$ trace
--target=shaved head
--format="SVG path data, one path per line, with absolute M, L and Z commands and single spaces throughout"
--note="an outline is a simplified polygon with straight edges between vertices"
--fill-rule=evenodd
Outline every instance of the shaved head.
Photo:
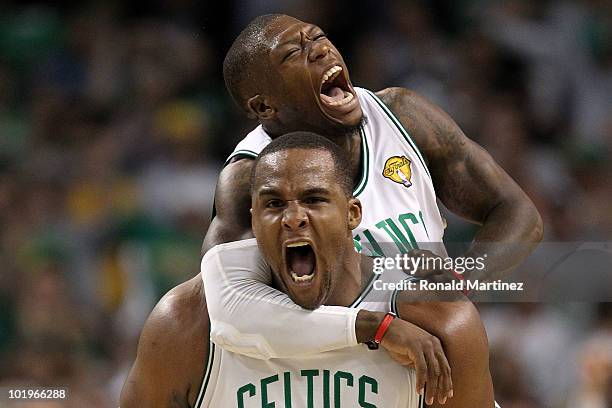
M 338 145 L 324 137 L 314 133 L 301 131 L 286 134 L 270 142 L 260 153 L 256 159 L 252 168 L 251 179 L 251 190 L 253 193 L 253 186 L 257 183 L 260 164 L 268 156 L 274 153 L 292 149 L 315 150 L 327 151 L 332 158 L 334 170 L 334 177 L 340 187 L 347 197 L 352 197 L 353 183 L 350 167 L 350 161 L 346 153 Z
M 223 73 L 226 86 L 235 103 L 247 112 L 246 102 L 249 97 L 256 93 L 256 87 L 265 82 L 258 76 L 259 70 L 259 65 L 264 61 L 261 57 L 271 48 L 269 43 L 270 39 L 267 35 L 267 28 L 273 23 L 281 18 L 292 18 L 283 14 L 267 14 L 255 18 L 247 25 L 235 40 L 226 55 L 223 65 Z

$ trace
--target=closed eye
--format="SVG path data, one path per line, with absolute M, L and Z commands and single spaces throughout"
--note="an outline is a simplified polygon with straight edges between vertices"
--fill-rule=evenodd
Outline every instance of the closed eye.
M 326 38 L 326 34 L 325 33 L 321 33 L 317 35 L 312 39 L 315 41 L 320 40 L 318 39 Z
M 289 51 L 283 58 L 283 62 L 300 51 L 302 50 L 299 48 L 294 48 L 290 50 Z

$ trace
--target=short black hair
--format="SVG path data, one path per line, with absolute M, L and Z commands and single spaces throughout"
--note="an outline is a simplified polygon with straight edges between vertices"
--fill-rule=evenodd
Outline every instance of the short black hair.
M 234 41 L 226 55 L 223 64 L 223 74 L 226 87 L 235 103 L 243 109 L 247 110 L 246 104 L 245 85 L 257 83 L 263 79 L 253 77 L 253 65 L 258 59 L 267 47 L 267 41 L 265 37 L 266 28 L 273 22 L 286 15 L 282 14 L 265 14 L 257 17 L 250 22 L 242 31 Z
M 323 150 L 330 153 L 334 162 L 335 174 L 336 179 L 345 193 L 347 197 L 352 197 L 353 183 L 348 155 L 335 143 L 326 138 L 315 133 L 304 131 L 297 131 L 286 134 L 275 139 L 264 148 L 255 160 L 251 172 L 250 186 L 252 194 L 255 183 L 257 168 L 261 160 L 265 157 L 276 152 L 292 149 Z

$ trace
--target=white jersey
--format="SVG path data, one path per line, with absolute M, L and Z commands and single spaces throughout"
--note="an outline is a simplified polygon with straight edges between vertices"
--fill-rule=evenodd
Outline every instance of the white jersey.
M 438 208 L 432 180 L 424 159 L 410 136 L 394 115 L 374 93 L 361 88 L 355 88 L 358 98 L 367 121 L 361 130 L 361 165 L 359 181 L 353 191 L 354 196 L 360 199 L 363 207 L 361 224 L 354 231 L 355 247 L 370 255 L 388 256 L 407 252 L 412 248 L 426 248 L 441 256 L 446 255 L 442 242 L 445 225 Z M 261 125 L 248 134 L 236 147 L 228 159 L 238 156 L 256 157 L 271 140 Z
M 259 408 L 276 406 L 290 408 L 325 407 L 414 408 L 422 406 L 421 398 L 415 391 L 415 372 L 400 365 L 391 359 L 384 349 L 373 351 L 361 345 L 294 358 L 260 360 L 224 350 L 210 341 L 208 360 L 202 385 L 195 407 L 230 407 Z M 251 239 L 217 246 L 206 254 L 207 262 L 202 274 L 218 274 L 225 277 L 235 269 L 256 269 L 266 267 L 255 240 Z M 382 293 L 372 289 L 377 281 L 385 282 L 398 281 L 407 277 L 402 271 L 386 271 L 379 275 L 374 275 L 350 308 L 366 307 L 370 310 L 387 311 L 394 309 L 393 292 Z M 293 336 L 311 335 L 315 338 L 324 334 L 319 327 L 305 327 L 299 332 L 294 332 Z M 264 316 L 281 322 L 292 317 L 290 313 L 277 311 L 274 316 Z M 293 308 L 286 304 L 286 312 Z
M 428 170 L 416 146 L 394 116 L 374 94 L 364 89 L 355 88 L 367 121 L 361 132 L 362 144 L 361 177 L 353 193 L 361 200 L 363 209 L 361 225 L 354 231 L 355 247 L 366 254 L 391 256 L 398 252 L 405 252 L 412 247 L 432 243 L 428 249 L 441 256 L 446 255 L 442 242 L 444 224 L 438 210 L 434 189 Z M 283 358 L 357 346 L 355 331 L 356 308 L 321 307 L 312 313 L 306 313 L 290 301 L 289 297 L 270 288 L 271 278 L 269 270 L 264 267 L 230 269 L 224 274 L 205 272 L 203 276 L 211 325 L 211 339 L 219 346 L 227 350 L 259 359 Z M 260 125 L 251 132 L 238 145 L 228 159 L 242 155 L 256 157 L 271 140 Z M 268 319 L 261 324 L 262 317 L 276 315 L 291 316 L 280 323 L 274 319 Z M 207 263 L 214 259 L 205 257 L 202 262 L 202 271 L 209 269 Z M 312 338 L 305 327 L 318 329 L 316 338 Z M 303 336 L 292 336 L 299 331 L 304 331 Z

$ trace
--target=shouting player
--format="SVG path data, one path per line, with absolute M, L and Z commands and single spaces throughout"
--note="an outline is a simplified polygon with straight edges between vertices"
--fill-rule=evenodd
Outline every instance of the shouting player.
M 353 86 L 342 56 L 319 27 L 285 15 L 266 15 L 254 19 L 235 40 L 224 61 L 224 76 L 228 90 L 238 105 L 261 123 L 237 145 L 220 175 L 215 196 L 216 212 L 204 241 L 204 252 L 216 244 L 251 237 L 249 180 L 254 160 L 268 143 L 285 133 L 298 130 L 316 131 L 346 151 L 353 195 L 361 201 L 364 219 L 353 231 L 355 247 L 370 255 L 387 256 L 400 253 L 446 256 L 442 243 L 445 224 L 437 205 L 437 199 L 457 215 L 480 226 L 474 240 L 464 256 L 475 259 L 486 257 L 486 268 L 465 273 L 467 279 L 494 280 L 504 276 L 530 253 L 542 238 L 542 221 L 533 203 L 513 180 L 482 148 L 465 136 L 454 121 L 438 107 L 406 88 L 390 88 L 375 92 Z M 285 356 L 293 350 L 308 352 L 353 347 L 368 314 L 346 307 L 327 314 L 318 310 L 307 316 L 297 312 L 280 321 L 265 314 L 266 306 L 256 295 L 272 282 L 270 272 L 244 269 L 234 279 L 222 281 L 222 287 L 207 298 L 212 325 L 211 338 L 228 350 L 262 359 Z M 431 281 L 454 279 L 444 271 L 424 268 L 415 274 Z M 296 333 L 308 329 L 321 334 L 315 344 L 308 336 L 276 337 L 274 333 Z M 254 296 L 244 296 L 243 302 L 233 302 L 232 295 L 243 289 Z M 309 278 L 299 271 L 298 280 Z M 426 245 L 432 252 L 423 251 Z
M 396 282 L 405 278 L 403 271 L 386 271 L 379 275 L 373 273 L 373 260 L 354 251 L 352 233 L 362 219 L 361 203 L 352 194 L 352 181 L 347 159 L 338 146 L 312 133 L 298 132 L 277 139 L 262 151 L 253 172 L 252 203 L 252 225 L 256 238 L 217 246 L 208 252 L 202 261 L 202 274 L 170 291 L 158 304 L 147 321 L 140 340 L 137 358 L 122 392 L 121 407 L 296 407 L 355 407 L 416 408 L 422 405 L 423 397 L 417 391 L 425 387 L 425 396 L 431 404 L 453 407 L 493 407 L 493 402 L 486 336 L 474 306 L 468 301 L 448 303 L 416 302 L 413 293 L 372 293 L 372 280 Z M 336 350 L 307 353 L 297 348 L 288 356 L 266 360 L 257 359 L 228 351 L 208 341 L 209 321 L 206 298 L 219 289 L 219 281 L 203 288 L 202 277 L 212 275 L 231 280 L 239 270 L 265 271 L 273 275 L 273 286 L 256 295 L 269 308 L 265 319 L 282 321 L 298 312 L 306 318 L 323 307 L 330 313 L 334 305 L 355 308 L 364 304 L 382 323 L 362 335 L 361 343 L 374 340 L 386 349 L 371 350 L 363 344 Z M 288 341 L 288 337 L 306 337 L 315 343 L 328 334 L 315 327 L 291 333 L 277 332 L 278 341 Z M 391 311 L 416 321 L 423 329 L 395 317 Z M 240 291 L 233 295 L 233 302 L 242 302 L 248 294 Z M 284 301 L 278 289 L 289 296 L 295 304 Z M 262 323 L 251 317 L 254 325 Z

